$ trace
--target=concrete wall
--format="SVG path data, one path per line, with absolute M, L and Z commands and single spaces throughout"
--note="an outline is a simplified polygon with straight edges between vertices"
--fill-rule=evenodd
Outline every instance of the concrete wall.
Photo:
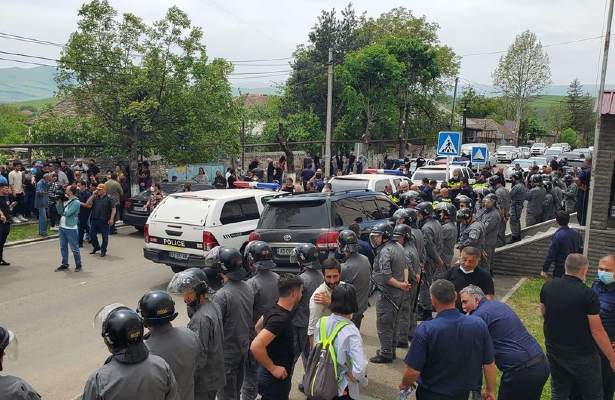
M 594 155 L 595 168 L 593 168 L 594 180 L 595 185 L 591 200 L 592 204 L 592 223 L 591 228 L 596 229 L 603 230 L 607 228 L 607 220 L 609 213 L 610 203 L 610 192 L 613 175 L 613 171 L 615 164 L 615 115 L 603 115 L 601 128 L 600 141 Z M 593 241 L 591 233 L 590 240 Z

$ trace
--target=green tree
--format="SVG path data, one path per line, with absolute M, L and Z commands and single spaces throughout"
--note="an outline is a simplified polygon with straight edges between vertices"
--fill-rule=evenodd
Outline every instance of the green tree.
M 460 98 L 457 104 L 457 109 L 463 111 L 465 107 L 467 117 L 472 118 L 492 118 L 496 120 L 502 120 L 501 116 L 499 115 L 501 107 L 499 98 L 489 98 L 476 92 L 471 86 L 467 86 L 463 90 Z
M 515 41 L 509 48 L 506 54 L 501 57 L 497 68 L 493 73 L 493 79 L 494 85 L 502 90 L 505 96 L 512 101 L 515 111 L 516 125 L 518 129 L 516 144 L 520 141 L 519 133 L 524 110 L 530 97 L 537 94 L 547 85 L 551 82 L 550 62 L 547 54 L 543 50 L 542 45 L 533 32 L 527 30 L 516 37 Z
M 129 156 L 132 183 L 136 183 L 137 157 L 138 151 L 161 154 L 167 161 L 181 163 L 201 161 L 224 152 L 237 152 L 237 112 L 227 77 L 233 67 L 222 59 L 208 60 L 202 40 L 202 30 L 192 25 L 187 15 L 177 7 L 171 7 L 163 19 L 148 25 L 134 14 L 125 14 L 117 21 L 117 13 L 107 0 L 93 0 L 81 6 L 77 30 L 72 34 L 62 53 L 57 78 L 62 94 L 70 96 L 78 105 L 82 115 L 91 115 L 123 144 Z
M 526 132 L 528 137 L 533 140 L 536 140 L 536 138 L 545 136 L 546 130 L 544 126 L 540 122 L 536 117 L 530 116 L 522 122 L 522 129 L 525 128 L 523 132 Z
M 7 144 L 28 143 L 27 132 L 28 132 L 27 119 L 16 107 L 9 105 L 4 105 L 0 104 L 0 143 Z
M 567 143 L 573 148 L 577 147 L 578 139 L 578 135 L 576 131 L 574 129 L 570 128 L 565 128 L 560 134 L 558 138 L 559 143 L 560 142 Z
M 569 126 L 581 135 L 582 140 L 585 145 L 588 145 L 590 139 L 590 135 L 594 129 L 595 119 L 595 114 L 593 111 L 593 98 L 587 93 L 583 94 L 583 88 L 581 82 L 575 78 L 570 84 L 567 92 L 566 103 L 569 114 Z

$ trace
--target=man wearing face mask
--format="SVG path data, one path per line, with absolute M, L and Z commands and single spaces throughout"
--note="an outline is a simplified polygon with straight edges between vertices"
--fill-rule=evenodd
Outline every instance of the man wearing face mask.
M 40 400 L 40 395 L 26 382 L 20 378 L 9 375 L 0 375 L 0 399 L 7 400 Z M 0 326 L 0 371 L 3 371 L 3 363 L 5 356 L 12 360 L 16 359 L 18 354 L 17 341 L 14 333 Z
M 217 391 L 225 385 L 225 376 L 223 367 L 224 363 L 224 356 L 223 347 L 224 335 L 222 323 L 222 314 L 217 304 L 209 300 L 208 295 L 209 289 L 205 272 L 198 268 L 190 268 L 174 275 L 167 289 L 168 292 L 181 295 L 187 307 L 190 320 L 187 327 L 198 335 L 199 349 L 194 376 L 194 400 L 215 400 Z
M 615 280 L 614 276 L 615 270 L 615 255 L 611 254 L 600 259 L 598 267 L 598 278 L 593 284 L 592 289 L 597 296 L 600 303 L 600 317 L 612 345 L 615 345 Z M 603 398 L 608 399 L 612 399 L 615 391 L 615 375 L 611 369 L 608 358 L 601 352 L 600 354 L 602 371 Z
M 344 230 L 339 233 L 337 242 L 339 250 L 343 256 L 341 280 L 347 283 L 352 284 L 356 290 L 358 308 L 357 312 L 353 313 L 352 321 L 359 330 L 364 313 L 367 309 L 370 284 L 371 267 L 367 257 L 358 253 L 358 239 L 355 233 L 350 230 Z
M 378 290 L 378 296 L 376 306 L 377 330 L 380 343 L 380 349 L 375 356 L 369 360 L 373 363 L 392 363 L 395 358 L 395 349 L 397 345 L 399 310 L 404 297 L 404 293 L 410 291 L 410 285 L 405 278 L 406 264 L 406 258 L 402 247 L 393 240 L 393 230 L 387 222 L 380 222 L 373 227 L 369 237 L 370 243 L 377 253 L 374 262 L 372 275 Z

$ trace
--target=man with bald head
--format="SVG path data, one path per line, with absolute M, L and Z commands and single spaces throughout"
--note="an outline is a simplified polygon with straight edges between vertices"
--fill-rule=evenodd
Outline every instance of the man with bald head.
M 600 305 L 600 317 L 612 345 L 615 345 L 615 280 L 614 276 L 615 270 L 615 254 L 610 254 L 599 260 L 597 279 L 593 284 L 592 289 L 598 297 Z M 603 392 L 604 399 L 612 399 L 615 391 L 615 375 L 611 369 L 609 361 L 601 351 L 601 357 Z

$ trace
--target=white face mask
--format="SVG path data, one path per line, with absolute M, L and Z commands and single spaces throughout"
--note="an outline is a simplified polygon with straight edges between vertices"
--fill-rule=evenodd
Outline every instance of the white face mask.
M 473 272 L 473 270 L 469 271 L 467 271 L 461 266 L 459 267 L 461 271 L 465 274 L 469 274 Z

